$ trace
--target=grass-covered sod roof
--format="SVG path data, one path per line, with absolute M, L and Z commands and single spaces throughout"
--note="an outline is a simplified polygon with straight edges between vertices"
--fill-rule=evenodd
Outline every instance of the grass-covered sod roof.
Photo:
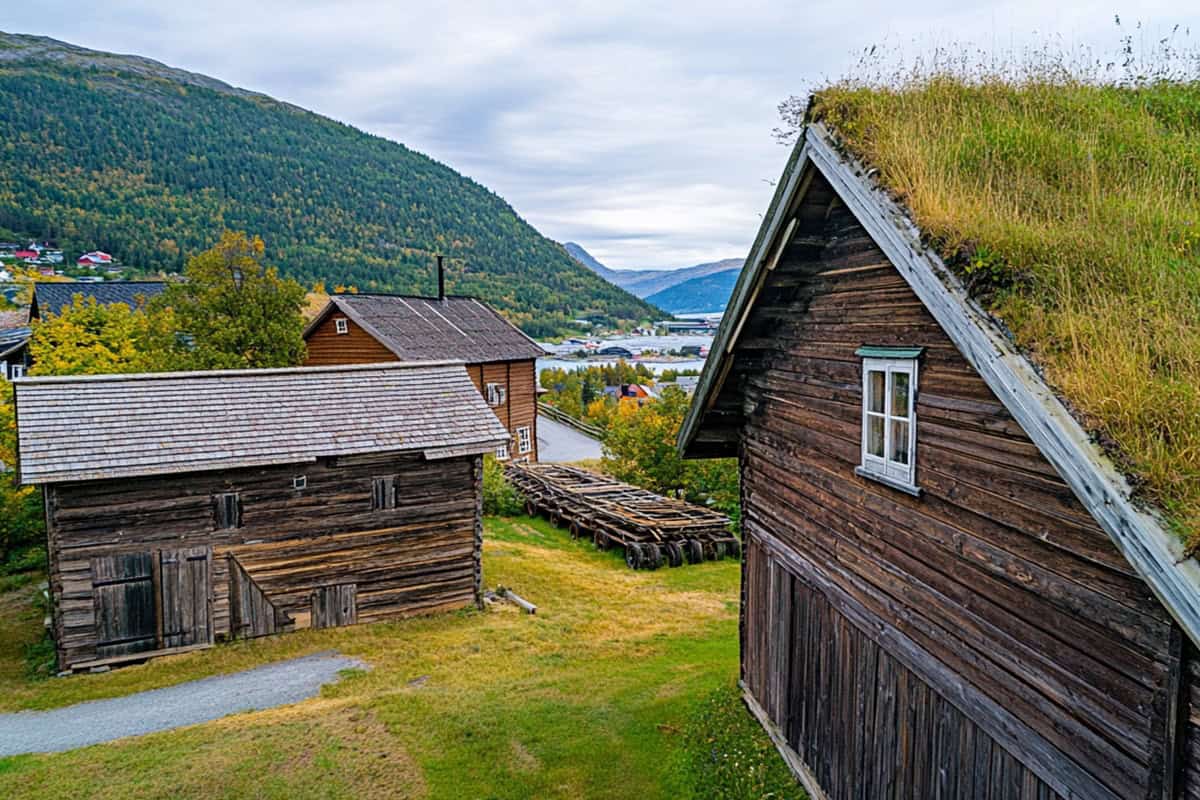
M 878 171 L 877 180 L 897 196 L 944 259 L 961 273 L 969 287 L 1008 328 L 1050 383 L 1129 475 L 1141 496 L 1164 511 L 1171 525 L 1195 547 L 1200 546 L 1200 83 L 1178 79 L 1137 86 L 1111 86 L 1044 76 L 1015 80 L 930 76 L 887 87 L 835 84 L 812 96 L 808 119 L 822 121 L 851 153 Z

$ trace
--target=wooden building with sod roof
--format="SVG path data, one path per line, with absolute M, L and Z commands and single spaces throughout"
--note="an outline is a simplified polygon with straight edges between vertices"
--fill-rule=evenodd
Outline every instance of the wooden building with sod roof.
M 322 365 L 452 358 L 463 361 L 474 384 L 511 436 L 495 450 L 497 458 L 537 461 L 537 388 L 536 359 L 544 354 L 543 348 L 479 299 L 454 295 L 437 298 L 362 293 L 335 295 L 306 328 L 307 365 Z
M 77 669 L 211 645 L 214 640 L 373 621 L 460 607 L 479 601 L 481 582 L 482 458 L 508 435 L 478 394 L 460 362 L 24 379 L 16 383 L 20 481 L 44 488 L 54 633 L 60 669 Z
M 733 295 L 679 438 L 688 457 L 740 457 L 744 547 L 741 678 L 746 699 L 813 798 L 1073 798 L 1198 800 L 1200 787 L 1200 568 L 1155 509 L 1135 500 L 1132 487 L 999 323 L 974 300 L 899 204 L 820 122 L 813 122 L 800 136 Z

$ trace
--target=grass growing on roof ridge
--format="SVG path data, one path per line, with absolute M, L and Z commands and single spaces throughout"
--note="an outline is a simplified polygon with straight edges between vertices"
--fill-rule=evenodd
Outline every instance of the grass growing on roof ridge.
M 1100 85 L 1033 72 L 1021 80 L 941 74 L 909 79 L 892 87 L 834 84 L 813 95 L 808 118 L 825 122 L 852 153 L 879 170 L 879 179 L 907 205 L 916 223 L 996 314 L 1133 480 L 1140 495 L 1165 511 L 1171 525 L 1196 549 L 1200 544 L 1200 81 L 1172 80 L 1137 86 Z

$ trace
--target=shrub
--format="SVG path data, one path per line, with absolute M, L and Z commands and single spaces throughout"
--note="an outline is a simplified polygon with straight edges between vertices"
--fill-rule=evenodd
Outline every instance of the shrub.
M 514 516 L 523 513 L 524 498 L 520 494 L 507 480 L 503 467 L 493 456 L 487 455 L 484 459 L 483 492 L 483 509 L 485 514 L 499 516 Z

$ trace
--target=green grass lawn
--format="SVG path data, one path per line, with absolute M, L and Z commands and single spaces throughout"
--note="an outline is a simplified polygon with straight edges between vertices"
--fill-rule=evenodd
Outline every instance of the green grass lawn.
M 802 798 L 785 767 L 739 701 L 736 688 L 738 564 L 730 560 L 650 573 L 629 571 L 615 553 L 600 553 L 538 519 L 488 519 L 484 558 L 485 584 L 508 586 L 539 606 L 537 616 L 527 616 L 509 604 L 394 623 L 312 631 L 245 641 L 97 675 L 34 681 L 25 674 L 21 647 L 36 638 L 41 615 L 28 610 L 29 585 L 0 595 L 0 710 L 46 708 L 152 688 L 332 648 L 370 663 L 370 671 L 353 671 L 315 699 L 280 709 L 235 715 L 212 723 L 56 754 L 0 759 L 0 781 L 6 797 L 479 798 Z

